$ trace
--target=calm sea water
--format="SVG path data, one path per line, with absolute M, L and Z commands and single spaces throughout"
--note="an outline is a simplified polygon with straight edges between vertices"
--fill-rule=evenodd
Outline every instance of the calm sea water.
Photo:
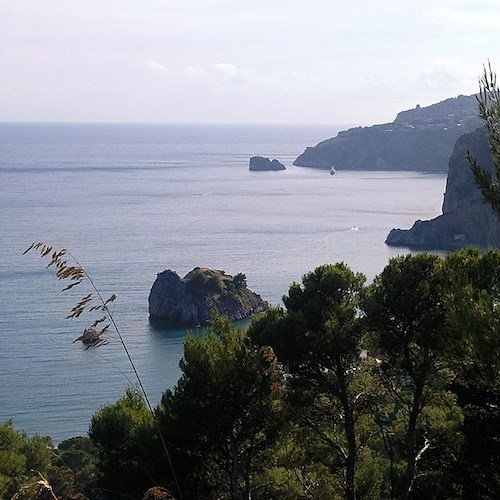
M 291 161 L 307 147 L 336 134 L 340 126 L 248 126 L 0 124 L 0 422 L 11 418 L 17 428 L 53 437 L 55 441 L 86 433 L 91 416 L 102 405 L 118 399 L 134 377 L 117 341 L 91 352 L 72 342 L 86 326 L 83 321 L 64 319 L 72 305 L 88 291 L 80 287 L 62 294 L 61 286 L 36 254 L 20 255 L 31 242 L 40 240 L 68 248 L 93 276 L 102 293 L 119 295 L 113 312 L 153 402 L 157 403 L 163 390 L 176 384 L 185 331 L 161 331 L 149 327 L 147 296 L 157 273 L 169 267 L 182 275 L 198 265 L 247 274 L 249 286 L 273 304 L 279 304 L 290 283 L 322 263 L 342 261 L 371 278 L 383 269 L 389 258 L 405 250 L 388 248 L 383 242 L 391 227 L 409 227 L 416 218 L 431 218 L 440 212 L 446 176 L 401 172 L 343 172 L 331 177 L 327 171 L 293 167 Z M 258 154 L 280 159 L 288 168 L 281 172 L 249 172 L 248 157 Z

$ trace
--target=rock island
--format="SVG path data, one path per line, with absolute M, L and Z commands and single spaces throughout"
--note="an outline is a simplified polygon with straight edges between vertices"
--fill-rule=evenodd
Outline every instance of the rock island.
M 153 324 L 169 327 L 186 327 L 201 326 L 210 324 L 214 311 L 228 316 L 233 320 L 241 320 L 266 310 L 270 306 L 259 295 L 251 291 L 247 286 L 246 277 L 243 273 L 239 273 L 234 276 L 227 275 L 224 271 L 200 267 L 196 267 L 182 278 L 174 271 L 166 270 L 158 274 L 149 294 L 149 309 L 150 319 Z
M 287 168 L 283 164 L 276 159 L 271 160 L 267 158 L 259 156 L 255 156 L 250 158 L 249 165 L 249 170 L 254 171 L 267 171 L 284 170 Z

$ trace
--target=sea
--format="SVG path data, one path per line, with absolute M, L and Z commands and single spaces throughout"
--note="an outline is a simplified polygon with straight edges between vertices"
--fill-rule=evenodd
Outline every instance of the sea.
M 92 290 L 84 283 L 64 293 L 51 268 L 35 253 L 22 254 L 32 242 L 41 241 L 69 251 L 87 271 L 104 297 L 117 294 L 112 313 L 153 405 L 159 401 L 163 392 L 177 383 L 186 331 L 153 329 L 148 320 L 148 295 L 157 273 L 170 268 L 182 276 L 198 265 L 223 270 L 228 274 L 245 273 L 249 287 L 273 305 L 279 305 L 290 284 L 321 264 L 343 261 L 370 280 L 384 268 L 390 258 L 410 250 L 390 248 L 383 243 L 391 227 L 410 227 L 416 219 L 429 219 L 440 214 L 446 175 L 413 172 L 347 171 L 338 164 L 336 176 L 324 170 L 292 166 L 293 160 L 307 147 L 334 136 L 346 126 L 276 125 L 92 124 L 0 123 L 0 424 L 11 419 L 15 428 L 31 434 L 50 435 L 55 443 L 74 436 L 86 434 L 93 414 L 102 406 L 116 401 L 136 381 L 120 341 L 112 334 L 107 345 L 89 351 L 79 342 L 73 342 L 94 318 L 65 319 L 76 302 Z M 276 158 L 286 165 L 286 171 L 249 172 L 249 157 L 256 155 Z

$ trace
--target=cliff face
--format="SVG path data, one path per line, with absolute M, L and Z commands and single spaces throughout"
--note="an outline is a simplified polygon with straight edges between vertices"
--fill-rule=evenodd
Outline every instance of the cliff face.
M 247 288 L 245 275 L 239 274 L 233 277 L 226 274 L 222 271 L 196 267 L 182 279 L 173 270 L 166 270 L 158 274 L 149 294 L 149 310 L 151 322 L 170 327 L 187 327 L 210 324 L 214 310 L 229 316 L 233 320 L 243 319 L 268 309 L 268 304 L 261 297 Z
M 442 212 L 441 216 L 428 221 L 417 220 L 410 230 L 392 229 L 386 240 L 386 244 L 393 246 L 400 246 L 412 248 L 457 248 L 472 245 L 483 247 L 500 247 L 500 220 L 489 205 L 485 202 L 479 189 L 465 157 L 469 150 L 477 158 L 481 166 L 493 173 L 493 168 L 491 156 L 485 132 L 482 128 L 461 137 L 456 144 L 449 162 L 449 168 Z
M 481 125 L 477 110 L 477 102 L 475 96 L 458 96 L 427 107 L 418 106 L 414 109 L 400 112 L 394 122 L 370 127 L 360 127 L 341 132 L 335 137 L 324 141 L 313 147 L 309 147 L 294 161 L 294 165 L 307 167 L 348 169 L 371 170 L 410 170 L 434 172 L 443 172 L 447 170 L 448 162 L 455 142 L 462 134 L 472 131 Z

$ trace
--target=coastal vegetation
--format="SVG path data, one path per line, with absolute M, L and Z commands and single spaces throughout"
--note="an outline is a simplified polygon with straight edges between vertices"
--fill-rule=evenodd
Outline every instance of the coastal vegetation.
M 467 249 L 442 257 L 426 253 L 393 258 L 371 284 L 344 264 L 322 265 L 291 285 L 281 307 L 275 307 L 255 317 L 246 331 L 236 328 L 228 318 L 218 315 L 202 337 L 187 335 L 181 367 L 182 375 L 174 388 L 166 390 L 159 404 L 150 412 L 142 394 L 131 387 L 118 402 L 99 409 L 90 422 L 89 435 L 53 446 L 48 438 L 29 438 L 7 423 L 2 426 L 0 453 L 17 459 L 0 460 L 1 464 L 16 464 L 0 470 L 2 492 L 12 494 L 24 485 L 46 481 L 56 499 L 89 498 L 94 499 L 143 498 L 148 488 L 157 487 L 153 494 L 171 498 L 227 499 L 495 498 L 500 486 L 498 463 L 500 435 L 500 251 Z M 162 439 L 166 444 L 173 467 L 169 465 Z

